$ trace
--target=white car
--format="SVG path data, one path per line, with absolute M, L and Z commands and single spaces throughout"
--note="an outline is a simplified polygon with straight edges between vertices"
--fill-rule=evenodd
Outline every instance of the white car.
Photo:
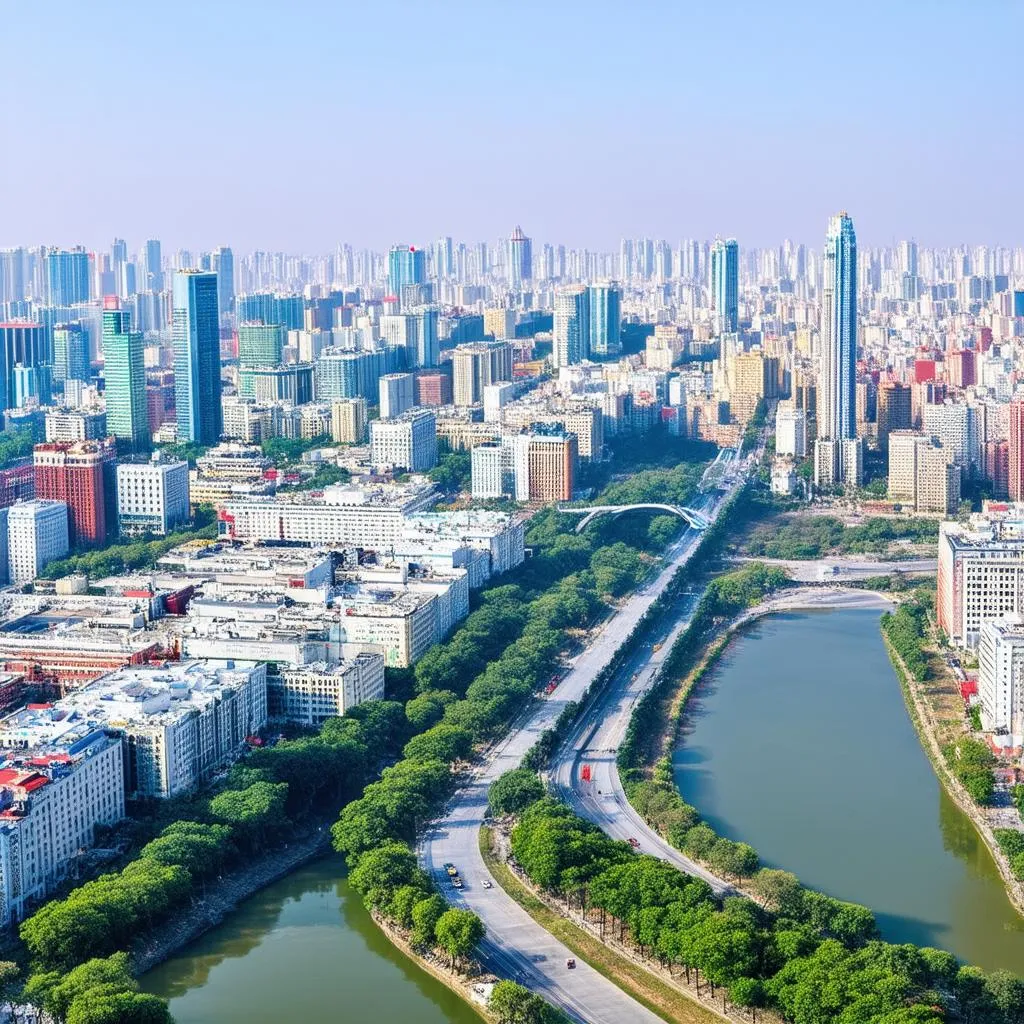
M 491 889 L 493 887 L 492 882 L 488 879 L 482 879 L 481 885 L 482 883 L 483 888 L 487 889 Z

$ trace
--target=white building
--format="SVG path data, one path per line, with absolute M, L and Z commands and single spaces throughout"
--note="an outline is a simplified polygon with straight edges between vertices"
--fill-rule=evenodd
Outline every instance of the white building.
M 120 463 L 117 467 L 118 532 L 126 536 L 148 533 L 164 536 L 189 520 L 189 471 L 187 462 L 174 460 L 157 451 L 148 463 Z
M 334 442 L 348 444 L 358 444 L 363 442 L 366 434 L 367 414 L 367 406 L 366 399 L 362 397 L 333 400 L 331 406 L 331 435 Z
M 401 537 L 405 516 L 431 506 L 437 493 L 432 485 L 378 485 L 371 487 L 338 485 L 325 488 L 321 495 L 296 493 L 269 499 L 226 501 L 220 516 L 221 535 L 238 540 L 263 541 L 291 541 L 318 546 L 348 545 L 386 550 Z
M 511 402 L 515 397 L 517 386 L 513 381 L 504 381 L 484 385 L 483 392 L 484 421 L 497 423 L 501 421 L 503 408 Z
M 44 566 L 51 561 L 65 557 L 69 552 L 68 511 L 65 502 L 44 499 L 14 503 L 8 510 L 8 575 L 11 583 L 24 583 L 35 579 Z
M 382 376 L 379 381 L 379 415 L 381 419 L 391 419 L 399 416 L 413 407 L 415 403 L 414 375 L 410 373 L 395 373 Z
M 795 408 L 791 402 L 779 403 L 776 416 L 776 454 L 782 456 L 790 456 L 803 459 L 807 453 L 806 415 L 804 410 Z
M 940 526 L 936 610 L 938 623 L 953 645 L 969 648 L 977 647 L 982 626 L 986 622 L 1024 613 L 1024 506 L 1013 505 L 1005 515 L 974 515 L 966 526 L 956 522 L 943 522 Z
M 376 467 L 387 466 L 417 472 L 425 472 L 437 464 L 437 442 L 436 419 L 434 413 L 426 410 L 411 410 L 394 419 L 381 419 L 372 421 L 370 425 L 370 463 Z
M 106 675 L 50 705 L 27 708 L 0 722 L 0 747 L 31 748 L 41 743 L 56 742 L 84 722 L 93 729 L 120 733 L 125 743 L 124 790 L 129 797 L 173 797 L 191 790 L 243 753 L 247 737 L 258 732 L 267 722 L 266 665 L 248 662 L 190 661 L 159 666 L 139 665 L 123 668 Z
M 510 451 L 507 445 L 486 443 L 474 446 L 471 450 L 471 491 L 473 499 L 499 499 L 510 495 L 513 491 L 514 486 L 509 457 Z
M 268 696 L 270 717 L 309 726 L 319 726 L 328 718 L 342 715 L 365 701 L 383 699 L 385 692 L 385 661 L 381 653 L 343 645 L 341 661 L 334 666 L 323 661 L 299 667 L 283 669 L 279 674 L 268 677 Z
M 83 851 L 94 845 L 96 826 L 111 826 L 125 816 L 125 797 L 122 741 L 79 721 L 58 745 L 35 746 L 17 753 L 7 751 L 0 765 L 0 927 L 6 927 L 26 916 L 27 905 L 42 900 L 68 875 Z
M 981 705 L 982 723 L 985 729 L 1019 735 L 1024 731 L 1024 623 L 1018 615 L 982 623 L 978 651 L 979 664 L 978 689 Z

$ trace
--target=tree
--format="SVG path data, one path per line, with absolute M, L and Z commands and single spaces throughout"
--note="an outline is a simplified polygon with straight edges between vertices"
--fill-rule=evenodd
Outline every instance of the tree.
M 786 917 L 797 917 L 801 909 L 802 887 L 796 876 L 790 872 L 778 869 L 762 868 L 753 875 L 750 886 L 762 907 Z
M 413 926 L 412 937 L 414 945 L 424 947 L 431 946 L 437 941 L 436 930 L 437 923 L 449 907 L 443 897 L 435 893 L 416 903 L 412 911 Z
M 443 723 L 432 727 L 425 732 L 409 740 L 403 751 L 405 758 L 418 761 L 440 760 L 447 763 L 466 758 L 472 750 L 473 735 L 469 730 L 455 725 Z
M 286 824 L 285 805 L 289 786 L 285 783 L 258 782 L 242 790 L 226 790 L 220 793 L 209 802 L 212 815 L 236 826 L 241 834 L 246 837 L 250 845 L 261 845 L 270 833 Z
M 447 706 L 457 699 L 457 695 L 449 690 L 423 692 L 405 703 L 405 713 L 411 727 L 417 732 L 423 732 L 435 725 L 440 721 Z
M 734 1005 L 752 1009 L 753 1021 L 756 1021 L 756 1009 L 765 1005 L 765 996 L 762 983 L 756 979 L 744 976 L 737 978 L 728 988 L 728 998 Z
M 488 795 L 489 806 L 495 814 L 516 814 L 543 797 L 545 793 L 543 784 L 535 773 L 526 769 L 519 768 L 506 771 L 491 785 Z
M 451 968 L 453 972 L 457 961 L 470 955 L 485 934 L 484 926 L 479 917 L 470 911 L 453 908 L 444 912 L 435 924 L 435 936 L 438 943 L 451 956 Z
M 157 996 L 136 992 L 121 992 L 111 993 L 94 989 L 84 993 L 73 1001 L 67 1016 L 67 1024 L 173 1024 L 173 1019 L 165 1002 Z
M 415 855 L 404 843 L 390 841 L 361 855 L 349 876 L 349 882 L 370 907 L 380 907 L 391 899 L 395 890 L 405 885 L 421 881 L 421 873 L 417 867 Z
M 505 979 L 495 984 L 487 1007 L 497 1019 L 498 1024 L 546 1024 L 557 1021 L 565 1020 L 564 1016 L 538 996 L 519 984 Z

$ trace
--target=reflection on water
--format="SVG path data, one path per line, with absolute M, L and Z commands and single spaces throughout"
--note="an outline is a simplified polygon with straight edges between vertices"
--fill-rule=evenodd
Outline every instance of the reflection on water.
M 1002 966 L 1024 974 L 1024 922 L 1010 905 L 991 855 L 969 821 L 942 790 L 913 730 L 879 633 L 879 611 L 845 610 L 785 614 L 763 619 L 739 635 L 702 686 L 675 757 L 676 776 L 683 793 L 720 833 L 752 843 L 767 864 L 792 870 L 808 885 L 873 908 L 886 939 L 943 947 L 990 970 Z
M 400 954 L 371 920 L 357 897 L 349 891 L 340 859 L 331 857 L 310 865 L 253 896 L 220 926 L 141 979 L 144 988 L 171 1000 L 171 1010 L 178 1024 L 263 1024 L 296 1019 L 306 1024 L 407 1021 L 417 1024 L 479 1024 L 480 1019 L 462 999 Z

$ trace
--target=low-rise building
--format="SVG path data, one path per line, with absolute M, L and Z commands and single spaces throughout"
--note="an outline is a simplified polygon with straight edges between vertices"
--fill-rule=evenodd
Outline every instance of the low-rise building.
M 148 533 L 164 536 L 187 523 L 189 516 L 189 471 L 187 461 L 171 459 L 158 450 L 144 463 L 123 462 L 117 465 L 117 490 L 118 526 L 121 536 L 131 536 Z
M 263 728 L 267 720 L 266 665 L 225 661 L 189 661 L 155 666 L 133 666 L 113 672 L 49 705 L 27 707 L 0 722 L 0 747 L 33 749 L 40 744 L 57 742 L 84 723 L 94 730 L 120 735 L 126 748 L 123 763 L 124 794 L 133 798 L 168 798 L 189 792 L 244 752 L 246 739 Z
M 268 703 L 270 717 L 312 727 L 320 726 L 327 718 L 342 715 L 365 701 L 383 699 L 385 692 L 385 661 L 381 653 L 343 644 L 341 651 L 341 660 L 334 664 L 322 661 L 286 669 L 268 677 Z
M 0 752 L 0 927 L 6 927 L 25 918 L 29 905 L 45 898 L 71 873 L 76 862 L 95 842 L 97 826 L 111 826 L 125 816 L 125 799 L 122 739 L 79 719 L 56 743 L 31 744 L 26 750 Z

